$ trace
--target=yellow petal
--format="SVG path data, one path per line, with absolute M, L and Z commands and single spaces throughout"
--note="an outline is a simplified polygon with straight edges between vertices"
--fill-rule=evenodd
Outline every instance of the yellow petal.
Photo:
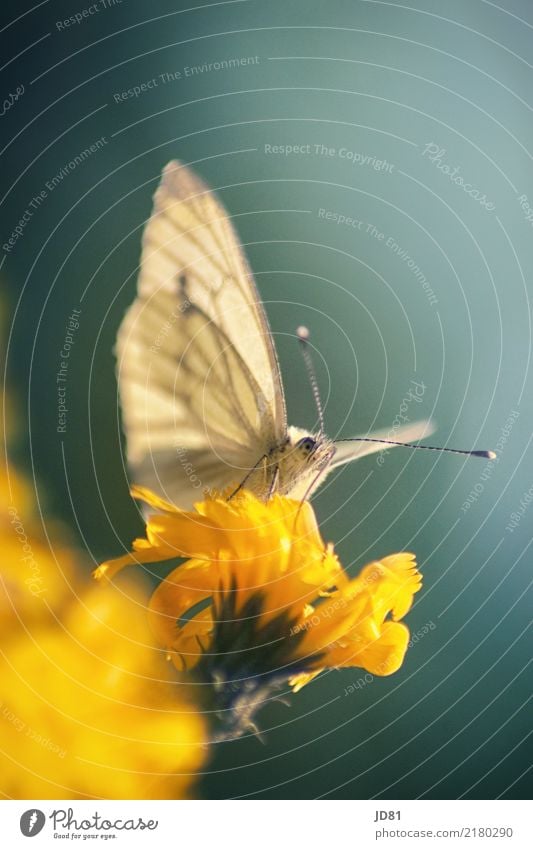
M 103 579 L 111 580 L 121 570 L 128 565 L 140 565 L 151 562 L 158 562 L 166 558 L 160 549 L 151 547 L 149 543 L 145 540 L 134 540 L 133 546 L 134 550 L 133 552 L 112 560 L 104 562 L 93 571 L 93 577 L 99 581 Z
M 416 568 L 414 556 L 408 553 L 400 553 L 373 562 L 364 567 L 359 576 L 351 581 L 329 599 L 316 607 L 312 616 L 298 623 L 306 630 L 298 649 L 299 656 L 312 668 L 331 666 L 360 666 L 377 675 L 388 675 L 397 670 L 403 661 L 410 633 L 405 626 L 385 619 L 391 612 L 395 620 L 406 613 L 410 608 L 414 593 L 420 589 L 421 577 Z
M 192 608 L 206 599 L 211 597 L 220 585 L 219 573 L 217 569 L 208 569 L 203 561 L 191 561 L 175 570 L 161 582 L 151 597 L 149 608 L 149 616 L 150 624 L 160 644 L 166 648 L 171 648 L 175 647 L 178 631 L 179 620 Z
M 288 682 L 292 689 L 294 693 L 298 692 L 311 681 L 317 676 L 318 676 L 323 669 L 318 669 L 313 672 L 309 673 L 301 673 L 290 678 Z
M 133 485 L 130 490 L 131 496 L 137 500 L 141 500 L 157 510 L 173 513 L 176 512 L 181 512 L 179 508 L 167 501 L 157 495 L 148 488 L 137 485 Z

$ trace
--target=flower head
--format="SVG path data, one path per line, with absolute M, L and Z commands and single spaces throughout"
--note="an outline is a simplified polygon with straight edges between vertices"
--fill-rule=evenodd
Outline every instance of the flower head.
M 277 496 L 264 503 L 245 490 L 229 501 L 214 495 L 197 504 L 195 512 L 183 511 L 139 488 L 132 493 L 160 511 L 148 518 L 146 538 L 135 541 L 132 553 L 98 567 L 96 577 L 111 576 L 128 563 L 158 562 L 178 557 L 190 558 L 161 581 L 150 601 L 150 619 L 157 638 L 179 670 L 192 672 L 197 681 L 209 685 L 212 702 L 223 723 L 220 736 L 234 736 L 253 726 L 253 714 L 260 703 L 286 682 L 296 691 L 327 667 L 359 666 L 376 675 L 390 675 L 401 666 L 409 638 L 408 628 L 398 621 L 406 614 L 422 581 L 412 554 L 398 553 L 368 564 L 357 578 L 349 580 L 331 547 L 322 541 L 311 504 Z

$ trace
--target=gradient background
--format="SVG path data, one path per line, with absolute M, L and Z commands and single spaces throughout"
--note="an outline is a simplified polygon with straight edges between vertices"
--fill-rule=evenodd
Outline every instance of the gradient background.
M 434 417 L 439 429 L 431 441 L 442 446 L 501 448 L 496 464 L 425 452 L 392 451 L 380 467 L 372 456 L 331 478 L 314 501 L 325 538 L 334 540 L 343 562 L 354 573 L 367 560 L 402 548 L 417 552 L 425 584 L 407 621 L 413 633 L 425 630 L 394 677 L 366 683 L 360 669 L 327 673 L 284 706 L 271 704 L 260 715 L 266 746 L 252 737 L 219 745 L 200 785 L 204 797 L 309 798 L 522 798 L 527 796 L 530 683 L 527 678 L 531 523 L 532 468 L 529 280 L 533 269 L 533 233 L 518 198 L 533 198 L 530 44 L 533 34 L 533 8 L 526 0 L 400 3 L 365 0 L 266 2 L 247 0 L 200 5 L 124 0 L 61 32 L 55 22 L 91 5 L 81 2 L 8 3 L 0 36 L 4 58 L 2 97 L 24 84 L 25 93 L 2 118 L 2 245 L 36 193 L 79 152 L 103 135 L 107 143 L 49 192 L 9 254 L 2 248 L 0 271 L 11 315 L 8 355 L 9 382 L 27 422 L 13 456 L 34 473 L 43 515 L 59 515 L 69 523 L 91 561 L 118 554 L 142 528 L 123 472 L 112 349 L 118 325 L 134 293 L 141 234 L 161 168 L 172 157 L 190 163 L 217 191 L 233 216 L 261 290 L 279 351 L 291 423 L 312 428 L 317 417 L 294 335 L 298 323 L 311 327 L 329 435 L 347 436 L 392 424 L 413 379 L 426 386 L 421 403 L 409 402 L 408 418 Z M 256 55 L 259 63 L 159 84 L 137 98 L 116 104 L 113 94 L 190 65 Z M 67 433 L 57 434 L 56 375 L 68 317 L 74 308 L 83 310 L 69 367 Z M 442 158 L 495 205 L 489 212 L 422 155 L 430 142 L 445 150 Z M 385 245 L 391 236 L 422 270 L 437 299 L 431 302 L 411 268 Z M 392 164 L 388 170 L 353 163 L 337 154 L 341 147 Z M 311 144 L 311 154 L 265 155 L 265 145 Z M 363 221 L 361 229 L 326 221 L 317 212 L 322 208 Z M 522 501 L 525 508 L 516 529 L 505 529 Z M 314 144 L 336 149 L 333 155 L 314 154 Z

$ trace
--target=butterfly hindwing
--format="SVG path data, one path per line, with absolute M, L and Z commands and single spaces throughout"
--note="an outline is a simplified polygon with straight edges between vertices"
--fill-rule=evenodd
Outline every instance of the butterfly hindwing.
M 226 213 L 209 189 L 185 167 L 174 161 L 167 166 L 155 197 L 153 213 L 145 229 L 137 298 L 125 316 L 117 338 L 118 375 L 129 462 L 135 483 L 146 485 L 183 508 L 201 497 L 203 488 L 221 488 L 241 480 L 264 453 L 283 440 L 286 429 L 285 406 L 278 365 L 267 322 L 243 253 Z
M 353 440 L 339 440 L 334 442 L 335 452 L 330 466 L 331 470 L 345 464 L 369 455 L 396 447 L 398 447 L 387 443 L 387 439 L 402 443 L 409 443 L 417 441 L 428 436 L 434 432 L 435 426 L 431 420 L 422 420 L 396 428 L 384 429 L 367 434 L 366 438 L 374 440 L 386 440 L 382 442 L 369 442 Z

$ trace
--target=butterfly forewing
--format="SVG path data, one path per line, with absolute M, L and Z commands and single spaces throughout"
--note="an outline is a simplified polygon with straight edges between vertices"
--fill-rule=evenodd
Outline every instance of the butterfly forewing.
M 145 229 L 137 298 L 123 320 L 117 340 L 119 386 L 131 469 L 134 481 L 150 487 L 180 506 L 188 506 L 208 488 L 222 489 L 235 482 L 239 483 L 260 458 L 286 438 L 285 405 L 277 360 L 267 322 L 246 261 L 225 210 L 202 182 L 177 161 L 167 165 L 155 197 L 153 214 Z
M 409 443 L 417 441 L 430 435 L 435 431 L 435 424 L 430 420 L 423 420 L 411 423 L 396 428 L 379 430 L 353 440 L 341 440 L 334 442 L 335 451 L 330 468 L 334 469 L 340 466 L 371 454 L 386 450 L 396 446 L 387 444 L 387 440 L 392 440 L 403 443 Z M 365 438 L 376 440 L 384 439 L 384 442 L 375 441 L 357 441 Z

